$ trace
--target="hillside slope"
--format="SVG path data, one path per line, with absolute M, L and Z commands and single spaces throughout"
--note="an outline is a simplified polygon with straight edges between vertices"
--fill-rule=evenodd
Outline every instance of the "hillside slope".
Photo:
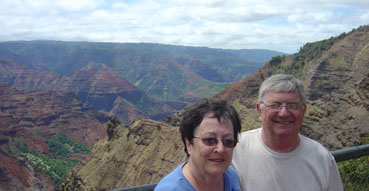
M 275 57 L 256 73 L 232 85 L 215 97 L 225 99 L 236 107 L 242 119 L 243 131 L 260 127 L 255 106 L 258 88 L 261 83 L 266 77 L 276 73 L 287 73 L 294 74 L 303 81 L 306 86 L 308 95 L 308 108 L 302 130 L 303 134 L 320 142 L 330 150 L 338 149 L 361 144 L 363 139 L 369 137 L 369 34 L 369 27 L 365 26 L 354 30 L 348 33 L 322 41 L 307 44 L 301 48 L 300 52 L 289 56 Z M 72 171 L 59 189 L 72 190 L 83 188 L 107 190 L 145 184 L 155 183 L 168 172 L 185 160 L 183 148 L 179 138 L 177 125 L 182 111 L 168 117 L 165 121 L 173 126 L 164 125 L 160 122 L 149 122 L 139 121 L 129 127 L 117 125 L 115 129 L 117 135 L 113 142 L 120 142 L 114 145 L 106 140 L 100 141 L 95 148 L 91 160 L 87 160 Z M 138 171 L 131 171 L 127 174 L 123 173 L 132 167 Z M 140 149 L 132 150 L 127 148 L 136 148 L 141 144 L 145 145 Z M 109 167 L 107 171 L 102 171 L 102 166 Z M 129 183 L 124 180 L 134 177 Z M 164 127 L 169 131 L 161 132 Z M 161 154 L 171 150 L 167 155 Z M 105 179 L 105 178 L 115 176 L 115 178 Z M 120 149 L 123 144 L 125 149 Z M 157 146 L 160 139 L 160 147 Z M 151 133 L 141 133 L 147 131 Z
M 336 149 L 361 144 L 362 138 L 368 136 L 369 130 L 368 86 L 369 66 L 369 27 L 366 26 L 336 37 L 313 43 L 308 43 L 301 48 L 300 52 L 290 56 L 282 57 L 275 57 L 256 73 L 250 77 L 236 83 L 229 87 L 218 95 L 216 97 L 230 100 L 238 109 L 243 120 L 243 126 L 244 130 L 258 128 L 260 124 L 257 119 L 257 114 L 255 106 L 258 88 L 262 81 L 268 76 L 275 73 L 289 73 L 294 75 L 301 79 L 305 85 L 307 92 L 308 102 L 307 111 L 304 124 L 302 129 L 302 133 L 322 143 L 329 149 Z
M 56 182 L 62 180 L 66 174 L 62 170 L 69 170 L 68 164 L 77 163 L 66 155 L 62 156 L 58 154 L 77 153 L 82 152 L 76 148 L 85 148 L 92 145 L 102 138 L 106 136 L 106 129 L 103 124 L 107 117 L 83 106 L 73 94 L 58 92 L 33 92 L 17 90 L 0 83 L 0 156 L 1 160 L 0 167 L 0 190 L 53 190 Z M 64 141 L 68 141 L 68 144 L 55 145 L 59 142 L 54 139 L 63 135 Z M 68 151 L 61 153 L 65 147 L 68 147 Z

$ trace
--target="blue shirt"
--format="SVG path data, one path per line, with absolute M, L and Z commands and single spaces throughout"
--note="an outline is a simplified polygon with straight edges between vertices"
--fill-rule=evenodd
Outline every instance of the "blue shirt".
M 157 185 L 154 190 L 155 191 L 194 191 L 195 189 L 185 177 L 183 173 L 182 174 L 182 169 L 186 162 L 185 162 L 180 165 L 174 170 L 162 179 Z M 224 173 L 225 189 L 225 191 L 239 191 L 241 190 L 238 176 L 235 170 L 231 165 Z

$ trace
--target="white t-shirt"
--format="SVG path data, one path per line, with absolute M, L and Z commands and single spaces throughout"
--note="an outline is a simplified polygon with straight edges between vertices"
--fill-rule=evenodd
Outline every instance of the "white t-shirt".
M 268 148 L 261 139 L 261 128 L 245 132 L 240 135 L 240 143 L 238 143 L 233 153 L 233 164 L 239 176 L 241 187 L 243 191 L 342 191 L 343 189 L 339 172 L 335 161 L 330 152 L 319 143 L 304 136 L 300 135 L 300 144 L 296 149 L 288 153 L 277 153 Z

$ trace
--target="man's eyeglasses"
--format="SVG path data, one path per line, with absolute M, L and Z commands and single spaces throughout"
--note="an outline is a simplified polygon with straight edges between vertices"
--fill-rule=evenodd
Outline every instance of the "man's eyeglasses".
M 264 106 L 269 108 L 273 111 L 278 111 L 278 112 L 282 110 L 283 107 L 286 107 L 288 111 L 298 111 L 303 110 L 301 109 L 305 108 L 305 105 L 304 104 L 296 103 L 292 103 L 284 104 L 275 102 L 277 103 L 275 103 L 267 104 L 263 102 L 260 103 L 264 105 Z
M 209 146 L 216 146 L 218 144 L 219 140 L 215 138 L 205 138 L 195 137 L 193 138 L 200 139 L 204 145 Z M 235 140 L 231 139 L 224 139 L 220 141 L 222 142 L 224 147 L 229 148 L 234 148 L 236 146 L 237 142 Z

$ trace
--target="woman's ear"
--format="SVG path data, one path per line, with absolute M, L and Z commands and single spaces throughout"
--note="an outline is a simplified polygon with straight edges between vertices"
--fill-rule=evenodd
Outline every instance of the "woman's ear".
M 191 144 L 191 140 L 190 142 L 186 137 L 185 139 L 186 145 L 188 154 L 191 155 L 191 153 L 193 145 Z

